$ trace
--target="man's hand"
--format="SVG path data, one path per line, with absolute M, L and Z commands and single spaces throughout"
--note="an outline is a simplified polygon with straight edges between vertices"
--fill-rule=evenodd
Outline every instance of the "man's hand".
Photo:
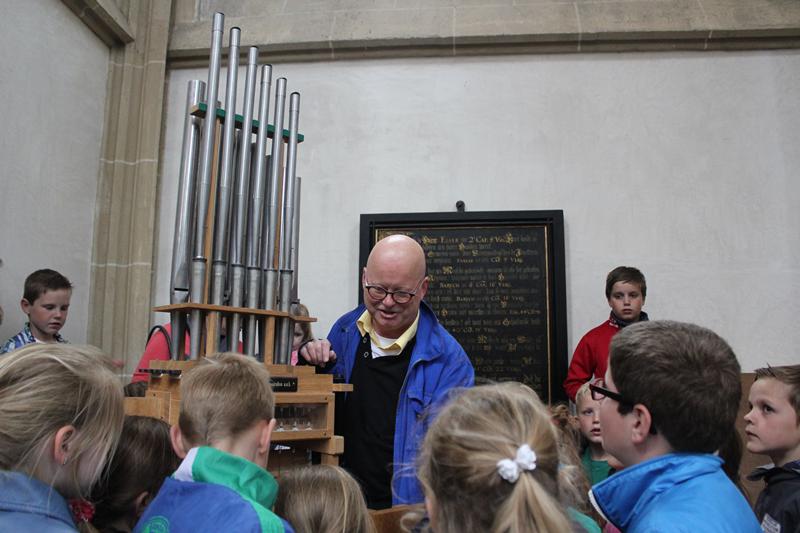
M 299 350 L 299 355 L 309 363 L 314 365 L 323 366 L 331 361 L 335 361 L 337 358 L 335 351 L 331 349 L 331 343 L 326 339 L 320 339 L 308 342 Z

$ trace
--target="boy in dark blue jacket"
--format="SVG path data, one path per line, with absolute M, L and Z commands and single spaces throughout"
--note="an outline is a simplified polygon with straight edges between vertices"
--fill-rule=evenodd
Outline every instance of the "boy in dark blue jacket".
M 764 479 L 766 486 L 759 496 L 754 509 L 764 531 L 772 533 L 800 532 L 800 365 L 787 366 L 760 368 L 755 371 L 756 377 L 749 394 L 750 411 L 745 415 L 748 450 L 753 453 L 764 454 L 770 457 L 773 463 L 757 469 L 748 477 L 752 480 Z
M 179 424 L 171 429 L 173 446 L 183 461 L 172 477 L 168 478 L 137 524 L 135 531 L 151 533 L 167 531 L 171 533 L 193 533 L 222 531 L 280 533 L 293 530 L 288 524 L 272 512 L 278 489 L 276 481 L 266 469 L 272 431 L 275 425 L 274 402 L 269 373 L 264 366 L 245 356 L 226 353 L 203 359 L 182 376 Z

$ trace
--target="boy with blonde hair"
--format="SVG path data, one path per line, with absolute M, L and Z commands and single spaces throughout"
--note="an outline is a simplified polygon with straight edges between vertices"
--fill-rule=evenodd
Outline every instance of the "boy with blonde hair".
M 599 420 L 599 412 L 600 402 L 592 398 L 589 381 L 579 388 L 575 399 L 581 439 L 581 446 L 582 452 L 580 456 L 581 462 L 589 482 L 590 486 L 607 479 L 614 470 L 610 463 L 616 460 L 603 448 L 602 431 Z
M 744 417 L 746 423 L 747 447 L 750 452 L 769 456 L 773 463 L 757 469 L 747 478 L 753 480 L 764 479 L 766 485 L 759 497 L 754 509 L 764 531 L 770 533 L 793 532 L 800 530 L 800 365 L 787 366 L 760 368 L 755 371 L 756 377 L 749 394 L 750 411 Z
M 266 469 L 271 437 L 275 424 L 274 401 L 269 374 L 265 367 L 254 360 L 234 353 L 224 353 L 203 359 L 182 377 L 179 424 L 171 429 L 173 447 L 183 461 L 176 472 L 165 483 L 136 526 L 136 532 L 157 532 L 248 531 L 281 533 L 293 529 L 271 511 L 277 497 L 277 482 Z

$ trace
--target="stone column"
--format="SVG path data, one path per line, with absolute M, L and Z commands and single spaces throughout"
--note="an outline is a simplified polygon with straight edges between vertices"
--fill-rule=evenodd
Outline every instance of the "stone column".
M 127 14 L 127 21 L 133 40 L 127 43 L 119 41 L 111 46 L 109 75 L 101 166 L 98 182 L 93 245 L 88 341 L 125 363 L 126 373 L 134 368 L 144 347 L 151 309 L 151 280 L 153 272 L 156 205 L 161 128 L 165 83 L 165 66 L 172 2 L 163 0 L 131 0 L 114 4 Z M 85 0 L 88 9 L 94 9 L 101 2 Z

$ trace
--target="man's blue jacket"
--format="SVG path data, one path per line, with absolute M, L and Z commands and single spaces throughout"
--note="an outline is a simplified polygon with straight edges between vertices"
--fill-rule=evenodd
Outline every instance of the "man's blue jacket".
M 423 502 L 424 497 L 415 473 L 415 460 L 426 431 L 432 420 L 430 407 L 436 407 L 451 389 L 458 387 L 468 387 L 474 385 L 474 369 L 464 350 L 452 335 L 440 324 L 431 308 L 424 301 L 420 306 L 418 327 L 406 377 L 399 394 L 396 414 L 393 459 L 393 505 Z M 356 323 L 366 308 L 362 305 L 338 319 L 331 329 L 328 339 L 337 355 L 336 364 L 327 371 L 344 376 L 349 384 L 361 335 Z

